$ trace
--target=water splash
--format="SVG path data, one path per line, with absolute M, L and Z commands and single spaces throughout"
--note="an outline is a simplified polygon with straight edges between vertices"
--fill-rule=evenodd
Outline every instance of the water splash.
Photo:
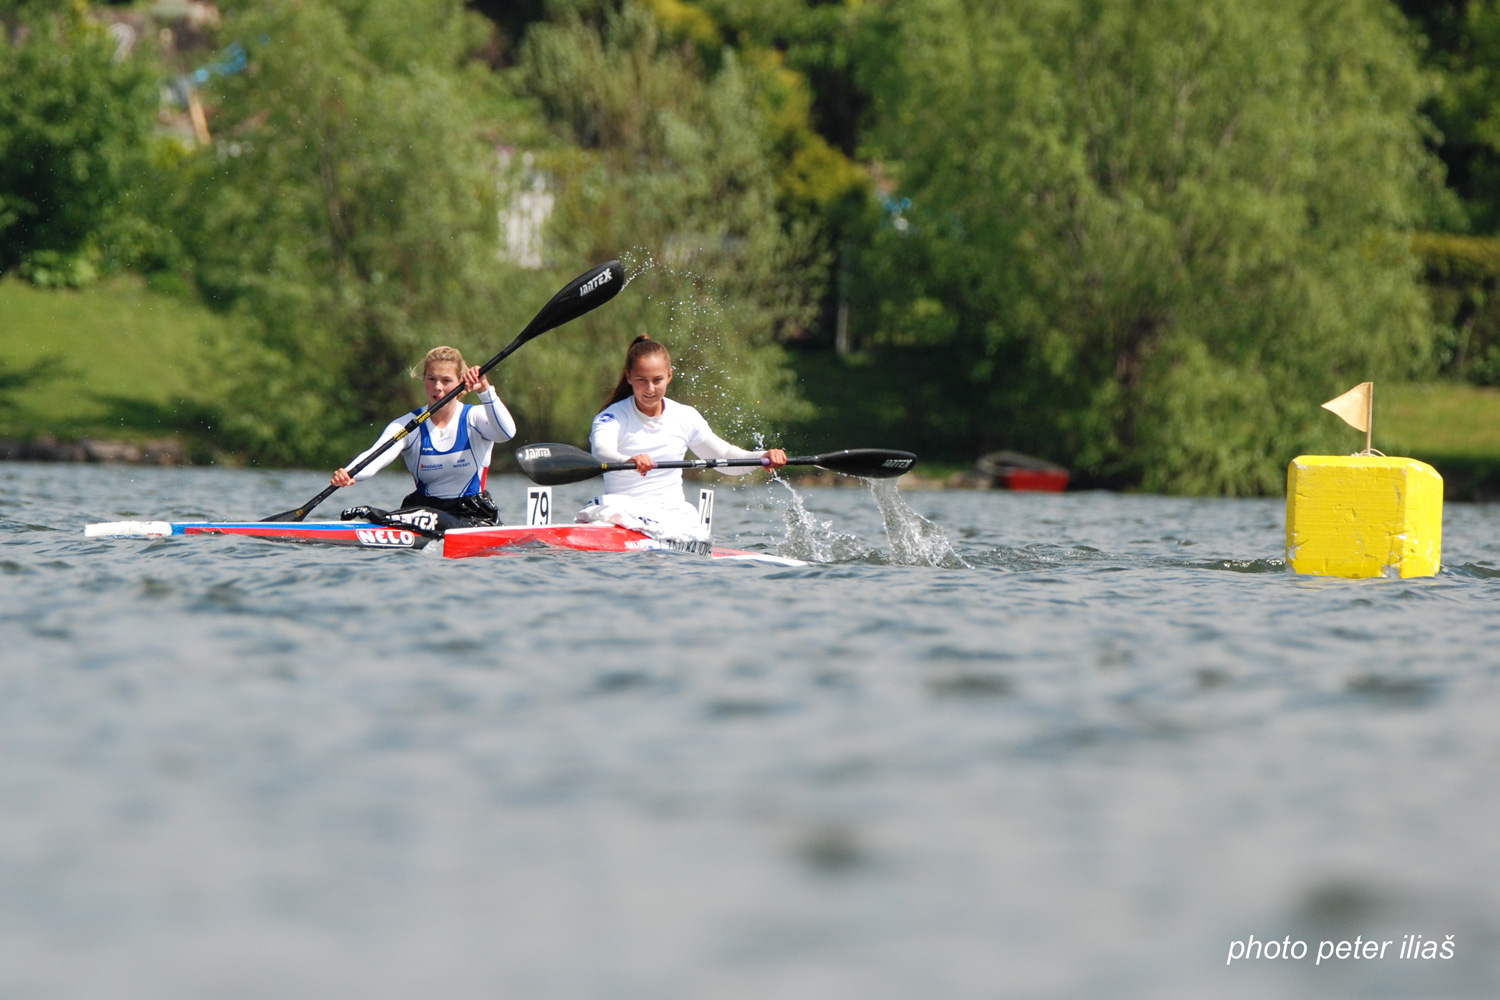
M 821 563 L 868 561 L 877 553 L 862 544 L 856 536 L 834 530 L 831 522 L 819 521 L 806 507 L 801 495 L 786 480 L 776 477 L 772 480 L 786 489 L 789 499 L 785 509 L 786 536 L 776 550 L 779 556 Z
M 805 407 L 784 374 L 779 374 L 752 342 L 728 332 L 742 328 L 746 318 L 735 309 L 736 296 L 724 291 L 712 274 L 692 268 L 694 253 L 656 253 L 644 247 L 634 247 L 619 253 L 629 283 L 641 281 L 633 291 L 646 307 L 643 329 L 672 350 L 675 382 L 673 396 L 697 406 L 724 439 L 737 442 L 764 425 L 768 411 L 773 420 L 797 416 Z
M 674 375 L 688 398 L 694 400 L 728 440 L 752 435 L 758 448 L 766 447 L 760 432 L 759 397 L 773 398 L 780 391 L 775 378 L 767 376 L 750 346 L 725 334 L 736 326 L 729 305 L 710 276 L 688 269 L 693 255 L 674 261 L 665 260 L 638 246 L 620 254 L 630 281 L 648 277 L 640 294 L 649 305 L 661 309 L 662 332 L 673 352 Z M 842 533 L 812 515 L 792 485 L 777 477 L 790 496 L 785 512 L 787 532 L 777 554 L 814 562 L 886 561 L 893 564 L 970 568 L 954 550 L 943 531 L 910 508 L 898 495 L 893 483 L 870 483 L 892 549 L 887 557 L 863 545 L 856 536 Z M 782 399 L 781 409 L 794 408 L 790 399 Z M 746 396 L 747 380 L 755 386 Z M 746 404 L 755 398 L 754 410 Z
M 865 480 L 883 517 L 885 530 L 891 546 L 890 562 L 899 565 L 920 565 L 947 568 L 972 568 L 955 551 L 942 529 L 912 509 L 901 497 L 894 480 Z

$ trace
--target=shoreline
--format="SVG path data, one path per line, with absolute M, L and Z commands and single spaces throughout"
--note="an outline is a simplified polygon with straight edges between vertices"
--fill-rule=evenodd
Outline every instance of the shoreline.
M 51 435 L 43 435 L 30 439 L 0 438 L 0 461 L 73 462 L 167 466 L 180 466 L 213 463 L 194 460 L 187 445 L 179 438 L 169 437 L 140 441 L 131 441 L 96 438 L 82 438 L 75 440 L 63 440 Z
M 0 437 L 0 461 L 61 463 L 126 464 L 165 467 L 240 465 L 234 456 L 200 449 L 175 436 L 136 441 L 88 437 L 67 441 L 48 434 L 29 439 Z M 1448 457 L 1428 460 L 1444 477 L 1444 493 L 1446 502 L 1500 502 L 1500 463 L 1484 460 L 1465 460 Z M 896 482 L 903 491 L 971 490 L 1009 492 L 975 470 L 961 470 L 942 475 L 926 475 L 918 471 L 901 476 Z M 812 470 L 786 477 L 798 485 L 846 488 L 860 486 L 860 480 L 825 470 Z M 496 462 L 498 473 L 520 473 L 508 456 Z M 698 478 L 691 469 L 684 478 L 694 480 Z M 1081 489 L 1102 488 L 1080 484 Z
M 0 438 L 0 461 L 56 463 L 127 464 L 150 466 L 202 466 L 239 464 L 231 458 L 197 453 L 180 438 L 168 437 L 139 441 L 87 437 L 74 440 L 64 440 L 52 435 L 42 435 L 32 439 Z M 960 471 L 941 477 L 924 475 L 919 472 L 909 473 L 896 480 L 904 490 L 995 489 L 979 473 Z M 859 486 L 859 480 L 825 470 L 811 470 L 787 476 L 798 485 L 844 487 Z M 508 457 L 497 462 L 497 472 L 520 474 Z M 697 470 L 688 470 L 684 479 L 697 481 L 702 476 Z

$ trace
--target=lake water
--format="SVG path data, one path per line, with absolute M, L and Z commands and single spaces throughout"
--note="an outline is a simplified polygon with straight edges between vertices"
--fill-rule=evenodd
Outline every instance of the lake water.
M 0 464 L 0 996 L 8 998 L 859 998 L 1495 997 L 1500 976 L 1500 506 L 1448 505 L 1442 573 L 1434 579 L 1350 581 L 1298 577 L 1282 570 L 1284 504 L 1101 494 L 908 493 L 932 529 L 893 514 L 894 544 L 867 489 L 719 486 L 716 529 L 721 543 L 833 560 L 799 569 L 716 563 L 686 555 L 546 553 L 473 560 L 226 539 L 85 540 L 85 522 L 134 518 L 245 520 L 296 506 L 327 481 L 319 473 Z M 394 505 L 407 483 L 385 475 L 325 503 Z M 1249 936 L 1309 948 L 1303 959 L 1225 960 Z M 1320 945 L 1391 940 L 1383 958 L 1316 961 Z M 1453 944 L 1451 959 L 1398 958 L 1408 934 Z M 508 521 L 521 518 L 522 480 L 492 483 Z M 560 510 L 589 497 L 587 484 L 557 490 Z

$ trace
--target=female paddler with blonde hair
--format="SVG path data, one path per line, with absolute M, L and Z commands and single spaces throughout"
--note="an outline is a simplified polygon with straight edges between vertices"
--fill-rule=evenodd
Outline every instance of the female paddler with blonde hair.
M 479 396 L 479 405 L 462 404 L 456 397 L 420 424 L 418 433 L 404 437 L 399 448 L 391 447 L 352 477 L 344 467 L 334 472 L 330 483 L 341 488 L 369 478 L 401 455 L 413 477 L 416 489 L 402 500 L 402 509 L 388 513 L 364 506 L 345 511 L 346 518 L 365 517 L 382 522 L 424 509 L 436 512 L 436 522 L 427 526 L 441 529 L 499 523 L 498 509 L 485 488 L 493 445 L 510 440 L 517 429 L 513 418 L 479 367 L 467 367 L 459 350 L 444 346 L 428 351 L 422 365 L 425 392 L 430 406 L 461 384 Z M 421 407 L 390 422 L 374 445 L 349 464 L 355 465 L 401 432 L 407 422 L 421 414 Z
M 706 533 L 698 530 L 696 509 L 683 499 L 681 469 L 656 469 L 656 462 L 681 461 L 689 449 L 700 459 L 760 458 L 764 468 L 775 469 L 787 464 L 784 450 L 749 451 L 727 443 L 715 435 L 704 418 L 694 407 L 666 398 L 673 375 L 670 354 L 664 345 L 644 335 L 635 338 L 628 350 L 619 382 L 591 424 L 590 451 L 603 462 L 633 462 L 635 470 L 604 472 L 605 493 L 579 513 L 579 521 L 601 521 L 661 534 L 693 537 Z M 733 475 L 751 471 L 753 467 L 723 467 L 720 471 Z

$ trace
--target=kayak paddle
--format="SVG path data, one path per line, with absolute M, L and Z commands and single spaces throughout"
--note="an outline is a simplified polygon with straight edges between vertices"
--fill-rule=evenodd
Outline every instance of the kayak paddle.
M 524 473 L 537 485 L 552 486 L 583 481 L 606 472 L 636 469 L 632 462 L 604 462 L 587 452 L 567 444 L 543 443 L 517 449 L 516 458 Z M 916 462 L 916 456 L 910 452 L 882 449 L 851 449 L 818 455 L 787 458 L 787 465 L 814 466 L 848 475 L 870 478 L 894 478 L 910 470 Z M 658 462 L 655 468 L 676 469 L 762 466 L 765 462 L 759 458 L 707 459 Z
M 512 342 L 480 367 L 481 374 L 486 373 L 529 340 L 581 316 L 612 299 L 624 285 L 624 272 L 620 262 L 612 260 L 591 269 L 572 280 L 551 299 Z M 395 435 L 364 459 L 347 470 L 352 477 L 376 458 L 416 429 L 436 411 L 468 390 L 461 383 L 414 417 Z M 264 519 L 269 522 L 302 521 L 312 510 L 336 491 L 339 487 L 330 485 L 302 506 Z

